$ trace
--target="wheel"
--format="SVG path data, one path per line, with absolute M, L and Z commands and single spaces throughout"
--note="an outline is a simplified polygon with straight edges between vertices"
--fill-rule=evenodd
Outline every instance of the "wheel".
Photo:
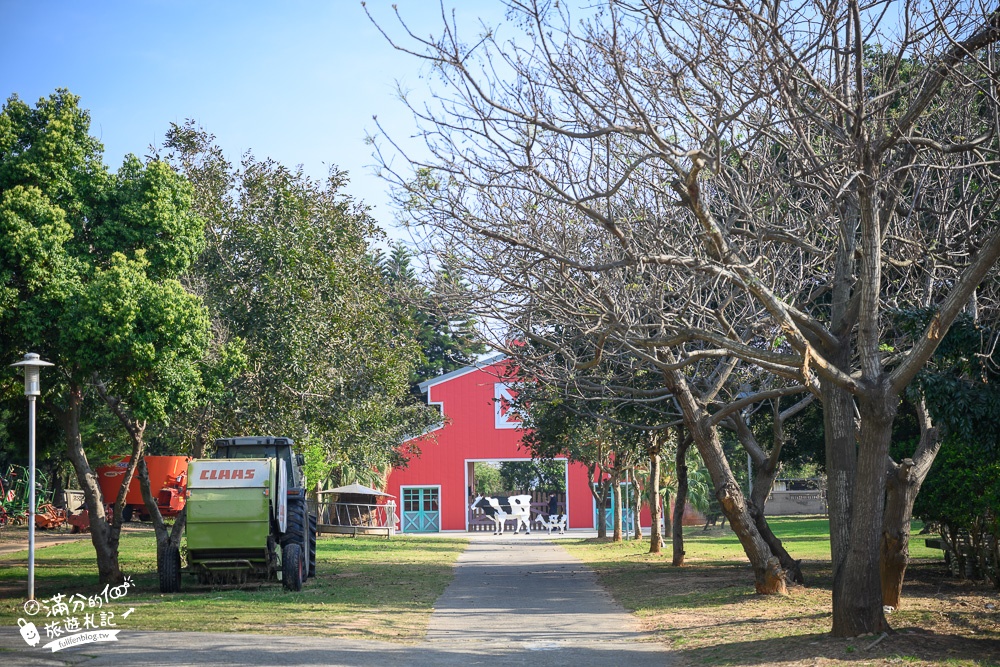
M 302 557 L 302 551 L 300 545 L 295 542 L 290 542 L 283 547 L 282 556 L 282 580 L 284 588 L 291 591 L 301 591 L 303 584 L 305 569 Z
M 159 585 L 161 593 L 176 593 L 180 591 L 181 567 L 180 550 L 176 547 L 169 547 L 161 554 L 158 565 Z
M 125 523 L 131 522 L 133 517 L 134 511 L 134 507 L 131 505 L 124 505 L 122 512 L 122 522 Z
M 316 571 L 316 559 L 317 537 L 317 516 L 308 514 L 309 524 L 308 536 L 309 540 L 309 560 L 308 577 L 315 577 Z
M 310 546 L 305 527 L 309 524 L 304 498 L 300 497 L 292 497 L 288 499 L 286 532 L 281 536 L 281 544 L 283 548 L 287 545 L 293 543 L 299 545 L 306 575 L 310 570 L 310 563 L 305 561 L 309 560 Z
M 292 542 L 304 545 L 304 525 L 305 507 L 302 498 L 288 498 L 286 530 L 281 536 L 280 543 L 282 547 Z

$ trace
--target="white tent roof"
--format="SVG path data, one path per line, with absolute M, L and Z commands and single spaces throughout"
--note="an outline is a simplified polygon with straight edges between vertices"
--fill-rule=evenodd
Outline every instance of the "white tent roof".
M 390 494 L 385 493 L 356 483 L 319 492 L 319 494 L 353 494 L 394 497 Z

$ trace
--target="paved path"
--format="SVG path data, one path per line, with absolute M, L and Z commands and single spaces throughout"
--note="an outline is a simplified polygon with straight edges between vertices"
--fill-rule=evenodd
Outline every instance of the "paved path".
M 436 603 L 428 631 L 427 644 L 442 650 L 467 650 L 482 657 L 467 664 L 512 665 L 530 664 L 549 665 L 665 665 L 669 657 L 662 647 L 639 634 L 633 618 L 618 606 L 598 585 L 593 573 L 554 541 L 530 536 L 487 536 L 471 541 L 470 547 L 459 557 L 455 579 Z
M 469 548 L 459 557 L 455 579 L 436 603 L 425 642 L 417 646 L 377 642 L 310 637 L 300 638 L 242 634 L 137 632 L 123 630 L 116 644 L 94 645 L 47 654 L 27 649 L 14 628 L 0 628 L 0 646 L 16 652 L 0 651 L 4 665 L 76 664 L 91 667 L 110 665 L 200 665 L 272 665 L 369 667 L 511 665 L 591 667 L 613 665 L 661 667 L 672 663 L 670 653 L 637 631 L 635 622 L 597 584 L 593 573 L 554 541 L 536 534 L 531 536 L 474 536 Z
M 37 530 L 35 544 L 37 550 L 48 546 L 81 540 L 90 538 L 89 533 L 81 534 L 60 533 Z M 10 535 L 4 535 L 4 541 L 0 541 L 0 554 L 14 553 L 28 550 L 27 533 L 26 528 L 22 534 Z

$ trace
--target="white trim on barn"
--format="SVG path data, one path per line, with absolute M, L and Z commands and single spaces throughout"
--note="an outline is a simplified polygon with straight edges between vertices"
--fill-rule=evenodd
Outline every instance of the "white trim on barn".
M 494 414 L 495 420 L 494 425 L 496 429 L 516 429 L 522 427 L 522 422 L 521 415 L 513 406 L 517 391 L 509 383 L 494 383 Z
M 450 380 L 487 367 L 505 359 L 506 355 L 498 354 L 493 356 L 476 362 L 476 363 L 424 381 L 418 384 L 419 391 L 427 396 L 427 405 L 436 406 L 443 419 L 444 410 L 442 401 L 431 401 L 429 390 L 432 387 Z M 406 437 L 404 441 L 413 439 L 441 429 L 446 425 L 444 419 L 441 421 L 427 428 L 417 436 Z
M 475 371 L 492 365 L 506 358 L 505 354 L 497 354 L 470 365 L 421 382 L 418 386 L 421 393 L 427 393 L 429 388 L 436 385 Z

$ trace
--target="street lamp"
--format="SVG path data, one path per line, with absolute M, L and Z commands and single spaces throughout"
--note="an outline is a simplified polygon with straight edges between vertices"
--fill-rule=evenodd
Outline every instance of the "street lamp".
M 35 409 L 36 399 L 40 394 L 40 369 L 44 366 L 53 366 L 54 364 L 41 360 L 38 354 L 32 353 L 27 353 L 22 361 L 10 365 L 24 368 L 24 377 L 25 395 L 28 399 L 29 416 L 29 505 L 28 524 L 29 534 L 28 589 L 28 600 L 34 600 L 34 562 L 35 540 L 36 484 L 35 439 Z

